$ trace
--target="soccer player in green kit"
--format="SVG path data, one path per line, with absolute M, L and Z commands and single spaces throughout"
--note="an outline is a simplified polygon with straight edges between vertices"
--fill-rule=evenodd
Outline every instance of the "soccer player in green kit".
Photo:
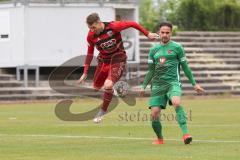
M 152 144 L 164 144 L 161 122 L 160 123 L 159 116 L 161 109 L 166 109 L 167 102 L 175 107 L 176 115 L 178 123 L 182 131 L 183 135 L 183 140 L 185 144 L 190 144 L 192 141 L 192 137 L 189 133 L 187 126 L 187 119 L 186 114 L 183 108 L 180 103 L 182 91 L 181 87 L 179 70 L 181 65 L 181 67 L 194 88 L 198 93 L 203 93 L 204 89 L 199 85 L 197 84 L 189 67 L 188 64 L 183 47 L 178 43 L 171 40 L 172 30 L 172 24 L 169 22 L 162 22 L 159 27 L 159 34 L 161 42 L 150 49 L 148 59 L 148 71 L 146 75 L 140 91 L 140 95 L 143 95 L 146 87 L 151 80 L 152 85 L 151 88 L 151 96 L 149 102 L 149 108 L 151 109 L 152 123 L 152 127 L 158 138 Z

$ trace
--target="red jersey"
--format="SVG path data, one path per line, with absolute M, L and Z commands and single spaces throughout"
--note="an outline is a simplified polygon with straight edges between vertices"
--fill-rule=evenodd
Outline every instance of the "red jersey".
M 105 26 L 102 32 L 98 35 L 93 32 L 89 31 L 87 38 L 88 46 L 87 56 L 85 60 L 84 69 L 84 73 L 87 74 L 88 72 L 89 67 L 92 60 L 94 51 L 94 47 L 96 47 L 99 52 L 98 59 L 98 60 L 103 62 L 110 63 L 110 62 L 114 55 L 117 55 L 117 57 L 122 59 L 126 62 L 126 52 L 125 52 L 120 32 L 125 29 L 132 27 L 140 31 L 146 36 L 147 36 L 149 32 L 143 27 L 137 23 L 133 21 L 113 21 L 111 22 L 103 22 Z

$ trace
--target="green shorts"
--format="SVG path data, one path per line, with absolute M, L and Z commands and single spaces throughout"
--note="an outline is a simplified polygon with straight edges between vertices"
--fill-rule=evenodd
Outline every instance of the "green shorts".
M 181 85 L 177 83 L 178 84 L 172 84 L 168 89 L 161 92 L 157 91 L 155 90 L 159 90 L 159 87 L 154 87 L 153 85 L 151 93 L 153 93 L 155 93 L 154 95 L 151 94 L 151 96 L 149 102 L 149 108 L 154 107 L 152 106 L 157 107 L 155 106 L 162 108 L 160 109 L 165 109 L 167 105 L 167 103 L 168 101 L 171 106 L 171 101 L 170 101 L 173 96 L 178 96 L 179 98 L 182 94 L 182 90 Z M 160 93 L 158 94 L 156 94 L 158 92 Z

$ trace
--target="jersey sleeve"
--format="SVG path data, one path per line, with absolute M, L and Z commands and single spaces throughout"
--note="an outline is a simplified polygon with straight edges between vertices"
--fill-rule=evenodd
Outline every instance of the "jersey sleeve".
M 196 83 L 196 82 L 191 70 L 187 62 L 185 61 L 181 63 L 181 66 L 184 72 L 184 73 L 191 83 L 193 87 Z
M 121 31 L 132 27 L 133 28 L 137 29 L 138 30 L 144 34 L 146 37 L 149 33 L 149 31 L 139 24 L 137 22 L 133 21 L 116 21 L 112 22 L 112 25 L 113 29 L 119 32 L 121 32 Z
M 92 60 L 93 59 L 94 49 L 94 44 L 91 40 L 90 36 L 88 35 L 87 39 L 88 45 L 87 54 L 84 65 L 84 74 L 87 74 Z
M 181 45 L 178 47 L 178 58 L 181 66 L 184 72 L 184 73 L 189 80 L 193 86 L 197 83 L 196 82 L 191 70 L 188 64 L 184 49 Z
M 180 63 L 181 63 L 185 61 L 187 61 L 187 60 L 184 49 L 182 45 L 179 45 L 177 49 L 178 51 L 177 52 L 177 56 Z
M 149 52 L 148 59 L 147 64 L 148 62 L 148 70 L 146 76 L 145 76 L 143 84 L 140 86 L 144 89 L 145 89 L 153 77 L 154 76 L 155 66 L 155 62 L 153 56 L 153 50 L 152 48 Z

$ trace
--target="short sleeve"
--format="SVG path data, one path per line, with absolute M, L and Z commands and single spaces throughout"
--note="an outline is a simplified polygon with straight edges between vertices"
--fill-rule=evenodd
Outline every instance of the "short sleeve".
M 150 49 L 148 56 L 148 64 L 153 64 L 154 62 L 154 49 Z
M 179 45 L 178 49 L 177 47 L 178 52 L 177 53 L 178 59 L 180 63 L 186 61 L 187 61 L 187 60 L 184 49 L 182 45 Z

